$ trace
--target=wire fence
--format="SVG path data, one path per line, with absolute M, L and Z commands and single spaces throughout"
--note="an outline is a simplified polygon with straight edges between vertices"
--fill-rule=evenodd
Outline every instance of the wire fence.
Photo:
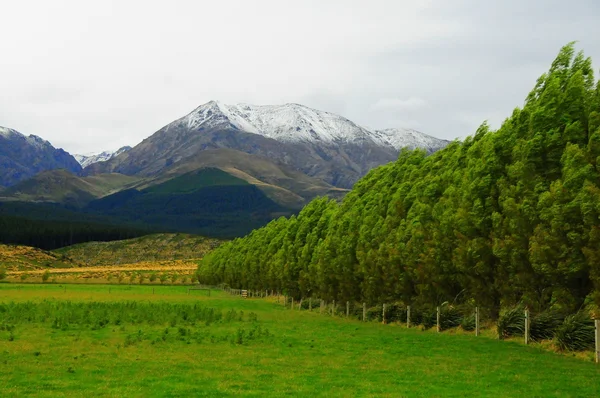
M 412 306 L 401 303 L 386 303 L 368 306 L 367 303 L 326 301 L 322 299 L 310 297 L 298 300 L 273 290 L 230 289 L 224 286 L 223 291 L 245 298 L 269 298 L 291 310 L 316 312 L 320 314 L 358 320 L 364 322 L 374 322 L 404 324 L 407 328 L 420 327 L 427 329 L 435 328 L 436 332 L 459 328 L 468 332 L 472 332 L 478 337 L 481 333 L 482 325 L 496 327 L 497 339 L 503 339 L 514 337 L 522 337 L 525 344 L 547 340 L 554 340 L 560 349 L 574 351 L 595 350 L 595 363 L 600 363 L 600 321 L 584 311 L 574 314 L 568 314 L 551 310 L 533 313 L 527 308 L 519 306 L 503 311 L 497 320 L 492 320 L 491 310 L 466 304 L 458 305 L 445 304 L 436 306 Z

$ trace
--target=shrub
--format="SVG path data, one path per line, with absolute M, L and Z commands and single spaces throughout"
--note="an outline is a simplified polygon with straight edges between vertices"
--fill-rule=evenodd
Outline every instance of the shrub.
M 150 282 L 155 282 L 157 279 L 157 274 L 153 272 L 153 273 L 150 274 L 149 279 Z
M 138 277 L 139 283 L 140 285 L 144 283 L 145 279 L 145 277 L 144 273 L 140 273 Z
M 461 324 L 463 317 L 459 310 L 455 307 L 447 305 L 445 305 L 440 308 L 440 330 L 445 330 L 457 327 Z M 437 322 L 437 310 L 436 312 L 436 324 Z
M 426 316 L 426 312 L 425 312 L 421 309 L 416 308 L 413 306 L 411 306 L 411 312 L 410 316 L 411 326 L 424 324 L 424 320 Z
M 26 273 L 22 273 L 20 276 L 20 280 L 22 281 L 26 281 L 24 280 L 28 279 L 29 275 Z
M 382 314 L 383 308 L 380 304 L 378 306 L 367 308 L 366 317 L 368 321 L 372 321 L 375 320 L 381 322 L 382 320 Z
M 44 282 L 44 283 L 48 281 L 50 276 L 50 274 L 49 270 L 46 270 L 42 275 L 42 282 Z
M 497 329 L 499 338 L 504 338 L 512 336 L 523 336 L 525 327 L 524 314 L 524 310 L 522 306 L 518 306 L 508 310 L 501 314 L 498 322 Z
M 160 279 L 161 284 L 164 284 L 167 280 L 168 279 L 168 275 L 166 273 L 162 273 L 160 276 L 159 281 Z
M 530 338 L 535 341 L 547 340 L 554 338 L 556 330 L 561 326 L 565 317 L 560 313 L 554 310 L 548 310 L 531 317 L 530 328 Z
M 430 309 L 423 310 L 422 313 L 421 323 L 425 329 L 427 329 L 431 328 L 436 325 L 437 321 L 437 312 L 435 309 L 429 308 Z
M 393 303 L 386 306 L 386 322 L 401 322 L 405 323 L 407 316 L 407 310 L 405 306 L 401 304 L 397 303 Z
M 0 267 L 0 280 L 2 280 L 6 278 L 7 276 L 7 271 L 5 267 Z
M 595 337 L 595 331 L 594 322 L 587 312 L 582 311 L 574 315 L 567 316 L 562 324 L 556 329 L 556 341 L 559 348 L 563 350 L 581 351 L 594 347 Z
M 461 328 L 466 331 L 471 331 L 475 330 L 476 326 L 476 323 L 475 314 L 469 314 L 471 315 L 463 316 L 463 317 L 460 324 Z

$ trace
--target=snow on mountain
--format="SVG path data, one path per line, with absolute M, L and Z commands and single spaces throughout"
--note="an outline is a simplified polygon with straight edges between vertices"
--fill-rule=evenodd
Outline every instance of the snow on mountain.
M 125 152 L 129 151 L 132 147 L 126 146 L 121 148 L 116 151 L 105 151 L 98 154 L 89 154 L 81 155 L 77 154 L 73 156 L 79 163 L 83 168 L 95 163 L 107 161 Z
M 413 150 L 417 148 L 424 148 L 432 151 L 436 151 L 445 147 L 449 141 L 436 138 L 412 129 L 396 128 L 387 128 L 389 129 L 377 130 L 372 130 L 372 134 L 383 143 L 398 149 L 407 148 Z
M 246 104 L 227 105 L 217 101 L 212 101 L 202 105 L 177 122 L 193 130 L 221 127 L 231 127 L 250 133 L 257 134 L 283 142 L 319 142 L 324 143 L 373 141 L 378 145 L 392 147 L 398 150 L 404 147 L 414 148 L 419 147 L 432 151 L 439 149 L 446 145 L 447 141 L 435 138 L 414 130 L 395 128 L 380 130 L 371 130 L 358 125 L 344 117 L 331 113 L 317 110 L 298 104 L 272 105 L 259 106 Z
M 25 135 L 15 130 L 8 128 L 0 126 L 0 135 L 6 138 L 19 139 L 23 140 L 28 144 L 34 147 L 39 148 L 48 148 L 52 147 L 53 148 L 51 144 L 47 141 L 38 136 L 34 135 L 25 136 Z

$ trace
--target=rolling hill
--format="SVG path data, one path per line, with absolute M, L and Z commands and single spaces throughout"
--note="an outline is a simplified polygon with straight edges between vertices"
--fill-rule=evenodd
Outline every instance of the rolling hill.
M 168 230 L 188 232 L 217 237 L 231 237 L 248 232 L 252 229 L 282 215 L 290 215 L 292 211 L 276 203 L 265 195 L 260 189 L 243 180 L 216 168 L 206 168 L 187 173 L 141 190 L 128 189 L 91 202 L 83 210 L 93 214 L 109 216 L 126 222 L 139 223 Z
M 0 267 L 4 267 L 7 271 L 22 271 L 42 269 L 53 268 L 70 268 L 80 266 L 78 262 L 73 260 L 67 256 L 57 253 L 55 253 L 28 246 L 0 244 Z
M 93 200 L 121 190 L 137 182 L 140 178 L 114 173 L 83 177 L 79 177 L 63 169 L 42 172 L 29 179 L 20 182 L 0 192 L 0 200 L 14 200 L 28 202 L 53 202 L 75 207 L 82 207 Z
M 107 242 L 89 242 L 75 245 L 55 250 L 54 253 L 59 256 L 65 256 L 84 266 L 109 266 L 123 264 L 132 264 L 141 262 L 175 260 L 200 259 L 207 253 L 221 244 L 220 240 L 185 234 L 155 234 L 126 240 Z

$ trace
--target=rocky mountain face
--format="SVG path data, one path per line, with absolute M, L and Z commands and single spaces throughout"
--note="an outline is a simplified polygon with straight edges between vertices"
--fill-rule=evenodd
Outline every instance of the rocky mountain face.
M 61 149 L 54 148 L 50 143 L 34 135 L 26 136 L 12 129 L 0 127 L 0 186 L 7 187 L 34 176 L 40 172 L 48 170 L 65 169 L 74 173 L 79 173 L 82 169 L 81 165 L 77 162 L 73 156 Z
M 78 154 L 72 155 L 83 168 L 84 168 L 92 164 L 109 160 L 112 158 L 117 156 L 132 149 L 129 145 L 121 148 L 116 151 L 104 151 L 98 154 L 90 154 L 82 155 Z
M 341 116 L 295 104 L 288 104 L 279 106 L 227 105 L 213 101 L 199 107 L 187 115 L 164 127 L 132 149 L 105 162 L 90 165 L 85 169 L 84 174 L 115 172 L 131 175 L 151 176 L 156 175 L 173 164 L 206 150 L 227 148 L 262 157 L 293 168 L 309 176 L 318 178 L 336 187 L 349 188 L 362 176 L 373 168 L 396 159 L 401 147 L 422 148 L 432 153 L 449 143 L 410 129 L 368 130 Z

